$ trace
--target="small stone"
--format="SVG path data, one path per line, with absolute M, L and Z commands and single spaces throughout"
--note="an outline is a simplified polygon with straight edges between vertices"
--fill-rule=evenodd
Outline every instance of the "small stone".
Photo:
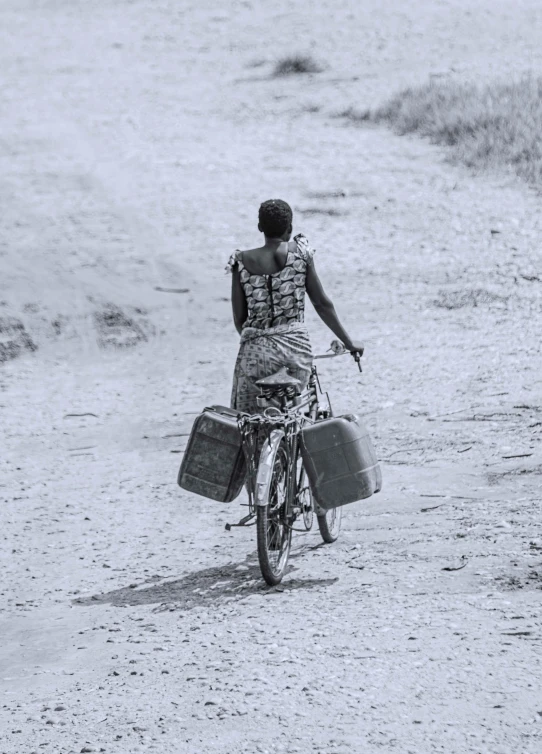
M 216 706 L 222 704 L 222 700 L 220 698 L 211 696 L 209 698 L 208 696 L 204 703 L 204 706 Z

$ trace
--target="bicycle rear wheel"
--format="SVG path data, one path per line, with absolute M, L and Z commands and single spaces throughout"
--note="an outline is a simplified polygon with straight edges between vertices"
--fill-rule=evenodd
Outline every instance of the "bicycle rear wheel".
M 292 530 L 287 519 L 288 471 L 288 458 L 284 442 L 277 446 L 274 456 L 271 460 L 272 472 L 266 504 L 257 506 L 257 544 L 259 563 L 263 578 L 270 585 L 276 585 L 281 581 L 285 571 L 291 546 Z
M 320 533 L 325 543 L 332 543 L 336 541 L 340 532 L 342 516 L 342 508 L 339 507 L 328 510 L 322 515 L 318 515 L 317 518 Z

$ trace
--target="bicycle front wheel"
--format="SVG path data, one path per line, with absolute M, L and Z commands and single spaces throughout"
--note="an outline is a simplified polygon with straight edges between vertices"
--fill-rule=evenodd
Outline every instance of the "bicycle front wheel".
M 260 504 L 257 508 L 257 544 L 259 563 L 263 578 L 270 585 L 276 585 L 282 580 L 288 560 L 291 545 L 292 531 L 287 518 L 288 514 L 288 455 L 283 441 L 277 447 L 273 456 L 270 460 L 272 469 L 267 498 L 264 505 Z

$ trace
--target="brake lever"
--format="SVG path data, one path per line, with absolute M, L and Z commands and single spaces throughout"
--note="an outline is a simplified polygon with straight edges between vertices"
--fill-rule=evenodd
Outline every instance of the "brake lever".
M 359 371 L 362 372 L 361 360 L 361 356 L 359 353 L 359 352 L 352 353 L 352 354 L 358 366 Z

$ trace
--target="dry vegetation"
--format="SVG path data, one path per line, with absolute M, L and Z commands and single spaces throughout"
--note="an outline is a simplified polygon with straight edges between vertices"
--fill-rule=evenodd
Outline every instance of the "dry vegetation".
M 318 73 L 323 70 L 322 66 L 310 56 L 296 55 L 283 58 L 276 63 L 273 73 L 274 76 L 283 76 L 299 74 Z
M 481 87 L 453 82 L 431 82 L 423 86 L 406 89 L 395 96 L 382 107 L 374 111 L 357 112 L 348 109 L 343 115 L 356 122 L 387 123 L 400 135 L 413 133 L 429 139 L 434 143 L 452 147 L 451 159 L 476 169 L 509 168 L 529 183 L 542 185 L 542 77 L 528 77 L 512 83 L 494 83 Z

